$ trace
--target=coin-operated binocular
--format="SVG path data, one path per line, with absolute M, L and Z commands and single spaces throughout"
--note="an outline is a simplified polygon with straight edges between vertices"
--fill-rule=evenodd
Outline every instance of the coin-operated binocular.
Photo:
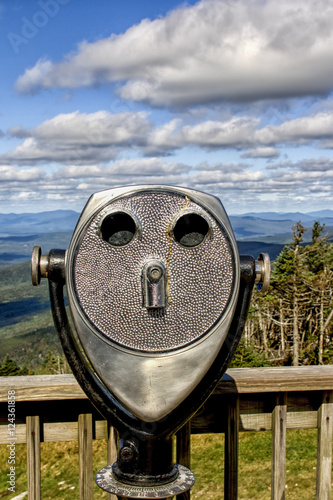
M 267 287 L 269 280 L 269 258 L 263 253 L 256 262 L 252 257 L 239 257 L 235 237 L 223 207 L 217 198 L 194 190 L 165 186 L 130 186 L 103 191 L 92 196 L 81 214 L 67 251 L 51 250 L 48 255 L 42 255 L 40 247 L 35 247 L 32 259 L 32 283 L 38 285 L 42 276 L 48 278 L 54 321 L 66 356 L 76 378 L 90 400 L 100 412 L 119 432 L 119 447 L 117 461 L 101 470 L 96 476 L 96 482 L 101 488 L 122 498 L 168 498 L 188 490 L 194 484 L 194 475 L 186 467 L 172 463 L 172 436 L 197 410 L 209 396 L 226 369 L 238 344 L 245 322 L 252 290 L 255 285 Z M 64 284 L 66 288 L 73 328 L 70 328 L 64 302 Z

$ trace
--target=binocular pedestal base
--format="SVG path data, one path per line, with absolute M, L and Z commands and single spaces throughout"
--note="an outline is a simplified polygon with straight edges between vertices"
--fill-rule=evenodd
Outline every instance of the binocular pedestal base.
M 95 480 L 97 485 L 102 489 L 108 492 L 116 495 L 120 498 L 137 499 L 149 499 L 153 498 L 166 499 L 182 493 L 190 489 L 193 485 L 195 481 L 195 476 L 189 469 L 181 465 L 177 465 L 178 469 L 178 474 L 176 479 L 169 483 L 165 484 L 150 486 L 140 486 L 128 484 L 119 481 L 115 476 L 112 469 L 112 465 L 108 465 L 99 471 L 96 475 Z

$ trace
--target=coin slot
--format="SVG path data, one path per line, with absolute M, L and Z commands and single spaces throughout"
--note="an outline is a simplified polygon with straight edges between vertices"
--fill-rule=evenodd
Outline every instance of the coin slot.
M 174 226 L 173 231 L 174 240 L 184 247 L 195 247 L 201 244 L 205 239 L 208 235 L 210 231 L 210 227 L 208 221 L 202 216 L 194 212 L 184 214 L 178 218 Z
M 106 216 L 102 222 L 100 229 L 101 235 L 103 240 L 107 242 L 111 245 L 117 247 L 125 246 L 131 242 L 135 235 L 137 231 L 137 225 L 135 221 L 132 216 L 125 212 L 116 212 Z

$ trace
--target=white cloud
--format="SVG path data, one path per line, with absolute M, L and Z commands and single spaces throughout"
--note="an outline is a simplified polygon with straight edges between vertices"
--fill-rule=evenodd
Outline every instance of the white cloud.
M 285 162 L 267 167 L 270 170 L 292 170 L 296 169 L 298 171 L 308 174 L 308 173 L 318 177 L 325 174 L 326 172 L 329 176 L 333 176 L 333 158 L 320 157 L 318 158 L 306 159 L 293 163 L 289 162 Z
M 183 127 L 181 131 L 181 136 L 185 144 L 197 145 L 204 148 L 229 147 L 243 148 L 248 146 L 253 140 L 255 128 L 258 122 L 257 118 L 247 117 L 243 117 L 241 118 L 233 118 L 225 122 L 209 121 L 203 122 L 191 127 L 187 126 Z
M 294 162 L 279 162 L 262 171 L 243 163 L 210 163 L 206 161 L 193 166 L 160 158 L 140 158 L 115 161 L 111 166 L 93 165 L 69 165 L 53 173 L 47 173 L 37 168 L 25 169 L 8 166 L 0 166 L 0 200 L 7 204 L 12 200 L 26 200 L 30 202 L 47 204 L 48 207 L 57 208 L 61 199 L 63 206 L 83 206 L 91 193 L 121 185 L 152 184 L 181 185 L 214 194 L 220 198 L 230 213 L 238 213 L 245 210 L 258 210 L 258 206 L 283 211 L 292 207 L 299 207 L 302 199 L 306 199 L 307 207 L 317 208 L 323 201 L 327 205 L 333 204 L 333 159 L 315 158 Z
M 244 166 L 236 165 L 233 169 L 229 164 L 226 169 L 224 164 L 217 164 L 214 166 L 214 170 L 207 168 L 205 164 L 200 165 L 196 168 L 201 171 L 194 176 L 192 180 L 196 185 L 200 184 L 204 185 L 208 184 L 211 185 L 217 183 L 220 187 L 224 186 L 233 189 L 244 189 L 244 188 L 248 189 L 250 185 L 253 186 L 257 184 L 257 182 L 265 179 L 265 174 L 260 171 L 253 171 Z
M 107 167 L 99 165 L 72 165 L 64 167 L 54 174 L 54 178 L 78 179 L 91 178 L 99 178 L 101 179 L 117 177 L 119 183 L 119 177 L 128 178 L 133 177 L 138 178 L 154 176 L 166 175 L 178 175 L 187 174 L 191 169 L 191 167 L 182 163 L 168 161 L 167 163 L 161 158 L 155 157 L 148 158 L 124 159 L 116 161 Z
M 198 148 L 209 151 L 220 149 L 230 149 L 243 150 L 241 158 L 261 158 L 270 160 L 279 156 L 278 148 L 287 145 L 304 145 L 311 144 L 320 148 L 331 148 L 333 141 L 333 111 L 327 111 L 286 121 L 278 125 L 267 125 L 261 128 L 259 118 L 248 115 L 221 120 L 204 120 L 194 124 L 196 117 L 191 117 L 191 124 L 184 124 L 185 117 L 176 118 L 155 128 L 145 112 L 125 112 L 112 114 L 106 111 L 98 111 L 94 113 L 81 113 L 77 111 L 70 113 L 57 115 L 32 129 L 25 129 L 19 126 L 11 127 L 7 133 L 13 137 L 21 138 L 22 142 L 14 150 L 0 155 L 0 165 L 14 165 L 29 166 L 53 163 L 72 166 L 76 165 L 86 167 L 90 165 L 91 176 L 99 176 L 97 165 L 104 164 L 120 159 L 120 154 L 153 157 L 151 164 L 146 160 L 143 171 L 151 165 L 156 164 L 156 158 L 170 155 L 183 148 Z M 126 166 L 118 167 L 126 171 L 130 164 L 127 160 Z
M 313 141 L 328 139 L 333 139 L 333 111 L 326 111 L 310 116 L 301 117 L 287 121 L 279 125 L 275 126 L 269 125 L 257 131 L 255 135 L 256 140 L 262 144 L 281 144 L 285 143 L 294 144 L 306 144 Z
M 94 146 L 117 145 L 131 144 L 134 142 L 137 144 L 143 141 L 150 129 L 145 112 L 125 112 L 113 114 L 103 110 L 92 113 L 80 113 L 77 111 L 65 114 L 60 114 L 36 127 L 34 131 L 34 137 L 38 140 L 42 141 L 65 142 L 71 145 L 80 143 L 90 144 Z
M 332 48 L 333 44 L 333 4 L 323 0 L 294 1 L 284 0 L 248 0 L 231 7 L 228 3 L 220 0 L 202 0 L 193 6 L 184 6 L 171 12 L 165 17 L 151 21 L 146 19 L 129 29 L 124 33 L 90 43 L 82 42 L 76 52 L 68 55 L 59 64 L 46 60 L 41 60 L 19 77 L 15 88 L 22 93 L 34 92 L 51 87 L 68 88 L 94 86 L 112 82 L 120 82 L 120 94 L 125 99 L 144 101 L 160 106 L 197 104 L 214 101 L 245 101 L 325 94 L 333 88 Z
M 52 81 L 49 76 L 53 69 L 53 65 L 50 61 L 44 60 L 38 60 L 35 66 L 26 70 L 23 77 L 19 77 L 16 87 L 18 91 L 23 91 L 24 93 L 24 88 L 28 89 L 29 88 L 33 88 L 38 86 L 41 79 L 45 81 L 45 87 L 52 85 Z M 22 84 L 19 82 L 22 81 Z
M 275 158 L 279 156 L 279 152 L 276 148 L 272 147 L 256 147 L 258 148 L 251 149 L 241 155 L 243 159 L 244 158 Z
M 190 171 L 191 167 L 182 163 L 174 162 L 170 161 L 166 162 L 159 158 L 144 158 L 142 159 L 126 159 L 117 161 L 106 170 L 111 174 L 126 176 L 135 175 L 140 177 L 143 176 L 154 176 L 163 174 L 166 175 L 178 175 L 187 173 Z
M 196 146 L 207 150 L 227 147 L 242 148 L 247 147 L 253 142 L 258 119 L 246 116 L 240 118 L 236 117 L 225 121 L 203 121 L 195 125 L 189 125 L 181 126 L 181 121 L 178 119 L 163 125 L 152 132 L 149 137 L 148 147 L 148 151 L 170 151 L 187 146 Z
M 59 178 L 62 179 L 91 178 L 102 177 L 105 175 L 105 167 L 98 165 L 70 165 L 60 169 L 54 174 L 54 178 L 57 179 Z
M 31 133 L 30 130 L 26 129 L 23 129 L 21 126 L 17 125 L 10 128 L 9 128 L 7 132 L 9 136 L 19 138 L 24 138 L 31 137 Z
M 65 143 L 61 144 L 56 141 L 40 141 L 35 138 L 28 138 L 13 151 L 5 154 L 0 157 L 0 163 L 10 163 L 18 165 L 24 165 L 47 164 L 55 162 L 60 163 L 76 163 L 80 164 L 85 163 L 92 163 L 111 160 L 120 152 L 115 148 L 111 147 L 105 148 L 97 148 L 93 145 L 81 142 L 74 147 Z
M 45 174 L 43 170 L 36 168 L 24 169 L 20 169 L 9 165 L 0 166 L 0 184 L 2 183 L 4 184 L 8 182 L 19 183 L 32 182 L 37 181 L 45 177 Z
M 100 111 L 93 113 L 81 113 L 77 111 L 66 114 L 60 114 L 30 130 L 23 129 L 17 126 L 12 128 L 7 132 L 13 136 L 26 139 L 13 151 L 0 156 L 0 163 L 11 163 L 21 165 L 29 165 L 39 163 L 55 162 L 69 164 L 75 163 L 80 164 L 107 162 L 115 158 L 122 149 L 129 149 L 135 146 L 139 147 L 145 142 L 151 127 L 146 118 L 146 113 L 140 112 L 127 112 L 112 114 L 106 111 Z
M 152 131 L 148 140 L 148 151 L 163 153 L 173 151 L 185 146 L 196 146 L 208 150 L 221 148 L 250 149 L 241 156 L 245 158 L 273 158 L 279 156 L 278 146 L 285 145 L 303 145 L 317 142 L 319 147 L 332 148 L 333 140 L 333 110 L 282 122 L 280 125 L 268 125 L 259 129 L 260 123 L 259 118 L 250 116 L 236 117 L 223 121 L 203 121 L 194 125 L 182 125 L 181 120 L 175 119 Z

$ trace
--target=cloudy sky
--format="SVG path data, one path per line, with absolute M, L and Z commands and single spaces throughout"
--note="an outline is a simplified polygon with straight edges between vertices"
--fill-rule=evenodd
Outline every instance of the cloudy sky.
M 333 3 L 321 0 L 210 0 L 181 2 L 174 0 L 94 0 L 0 0 L 1 43 L 0 114 L 0 212 L 38 211 L 67 208 L 80 211 L 92 192 L 127 184 L 167 184 L 187 186 L 217 195 L 231 214 L 252 211 L 307 211 L 333 208 Z

